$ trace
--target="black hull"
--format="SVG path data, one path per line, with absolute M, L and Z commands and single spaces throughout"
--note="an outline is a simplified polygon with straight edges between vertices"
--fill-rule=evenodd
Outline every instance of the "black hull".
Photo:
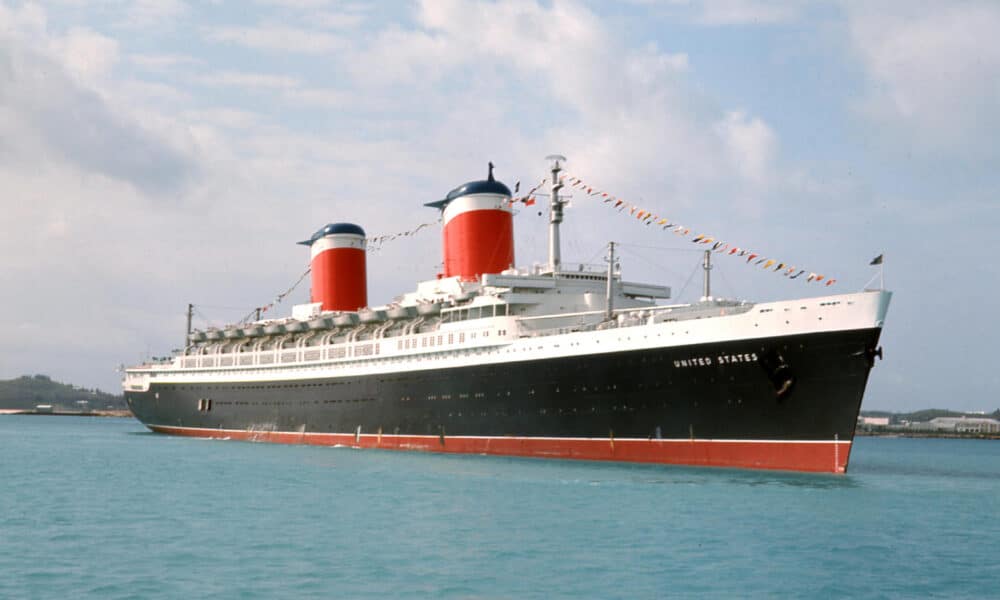
M 852 441 L 859 409 L 881 329 L 870 329 L 761 339 L 424 371 L 400 372 L 360 377 L 283 381 L 180 384 L 153 384 L 147 392 L 126 391 L 126 400 L 138 419 L 155 429 L 333 433 L 414 436 L 461 436 L 539 438 L 662 439 L 813 441 Z

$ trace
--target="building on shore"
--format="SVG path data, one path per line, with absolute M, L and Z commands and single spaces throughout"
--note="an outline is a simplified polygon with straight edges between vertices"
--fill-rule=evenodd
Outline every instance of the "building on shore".
M 930 432 L 964 433 L 975 434 L 1000 433 L 1000 420 L 988 418 L 963 417 L 938 417 L 926 422 L 913 422 L 906 424 L 906 428 L 913 431 Z

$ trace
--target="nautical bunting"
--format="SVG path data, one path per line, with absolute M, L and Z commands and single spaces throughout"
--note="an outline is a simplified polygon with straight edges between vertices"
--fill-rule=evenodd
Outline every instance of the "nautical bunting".
M 516 196 L 511 199 L 511 204 L 521 203 L 527 206 L 531 206 L 535 204 L 536 200 L 534 196 L 535 192 L 547 182 L 547 178 L 543 178 L 540 182 L 528 191 L 525 195 L 518 197 Z M 515 186 L 515 195 L 519 187 L 519 182 Z
M 299 284 L 308 276 L 311 271 L 311 267 L 306 269 L 298 279 L 292 286 L 282 293 L 277 295 L 273 301 L 266 305 L 260 307 L 261 314 L 262 313 L 266 312 L 281 302 L 296 289 Z M 254 313 L 255 311 L 246 317 L 240 322 L 249 322 L 250 318 Z
M 648 226 L 654 224 L 681 237 L 686 237 L 691 233 L 691 229 L 629 202 L 622 198 L 587 183 L 580 177 L 567 174 L 559 181 L 585 193 L 590 197 L 600 197 L 605 204 L 621 213 L 628 210 L 628 215 Z M 808 272 L 776 259 L 772 259 L 742 247 L 735 246 L 704 233 L 700 233 L 691 238 L 692 243 L 704 245 L 712 244 L 711 251 L 729 256 L 745 257 L 746 263 L 779 273 L 790 279 L 796 279 Z M 837 279 L 827 278 L 821 274 L 809 272 L 806 278 L 806 282 L 823 282 L 827 286 L 833 285 Z M 530 197 L 545 181 L 544 179 L 525 196 L 515 200 L 530 205 L 526 200 L 530 198 L 532 205 L 535 199 Z M 880 265 L 881 255 L 871 262 Z
M 371 251 L 380 250 L 385 243 L 399 238 L 412 236 L 424 229 L 440 223 L 440 219 L 433 222 L 423 223 L 410 230 L 391 234 L 380 235 L 368 238 L 366 241 L 366 250 Z M 291 287 L 284 292 L 276 296 L 274 300 L 266 305 L 259 307 L 262 313 L 269 311 L 284 300 L 288 295 L 292 293 L 303 280 L 310 274 L 312 268 L 307 268 L 305 271 Z M 253 312 L 247 318 L 253 315 Z
M 381 249 L 385 242 L 394 240 L 401 237 L 408 237 L 414 235 L 423 229 L 432 226 L 441 222 L 440 218 L 439 220 L 433 222 L 423 223 L 413 229 L 402 232 L 371 237 L 366 240 L 366 249 L 369 251 L 376 251 Z

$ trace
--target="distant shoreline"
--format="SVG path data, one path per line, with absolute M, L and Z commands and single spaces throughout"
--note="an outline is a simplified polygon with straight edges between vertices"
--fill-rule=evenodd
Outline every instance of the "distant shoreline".
M 1000 434 L 996 433 L 971 433 L 937 432 L 899 431 L 865 431 L 859 430 L 855 432 L 855 437 L 874 437 L 907 438 L 937 438 L 960 439 L 971 439 L 1000 440 Z
M 83 411 L 47 411 L 8 409 L 4 409 L 0 411 L 0 416 L 5 415 L 20 415 L 43 416 L 73 416 L 94 417 L 117 418 L 134 418 L 130 410 L 98 410 L 82 412 Z

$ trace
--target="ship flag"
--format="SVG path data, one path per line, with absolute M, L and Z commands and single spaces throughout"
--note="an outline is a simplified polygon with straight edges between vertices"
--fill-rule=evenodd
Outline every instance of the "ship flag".
M 884 254 L 880 253 L 880 254 L 871 260 L 870 263 L 871 266 L 878 266 L 879 289 L 884 289 Z

